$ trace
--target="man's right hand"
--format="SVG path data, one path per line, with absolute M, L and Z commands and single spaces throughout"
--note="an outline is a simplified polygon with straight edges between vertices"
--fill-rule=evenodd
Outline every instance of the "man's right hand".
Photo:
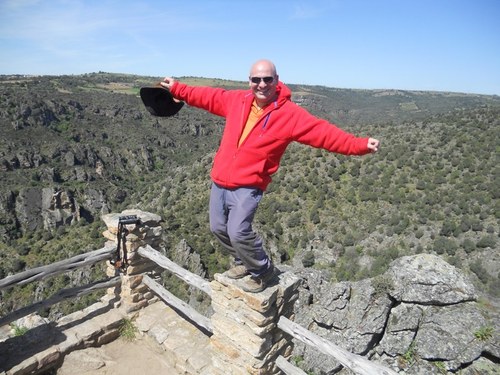
M 372 138 L 369 138 L 368 141 L 367 148 L 373 152 L 377 152 L 380 146 L 380 141 L 376 139 Z

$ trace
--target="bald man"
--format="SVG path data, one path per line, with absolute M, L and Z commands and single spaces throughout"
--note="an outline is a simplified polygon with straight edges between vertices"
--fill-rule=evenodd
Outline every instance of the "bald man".
M 345 155 L 361 155 L 376 152 L 380 142 L 373 138 L 359 138 L 340 129 L 335 125 L 312 115 L 308 111 L 292 102 L 290 89 L 280 81 L 275 65 L 271 61 L 263 59 L 256 62 L 251 67 L 249 77 L 249 90 L 227 90 L 220 88 L 188 86 L 169 77 L 163 79 L 162 86 L 170 90 L 175 99 L 185 101 L 188 105 L 203 109 L 226 119 L 223 135 L 213 163 L 211 174 L 212 184 L 209 208 L 210 230 L 234 259 L 234 266 L 225 273 L 230 278 L 243 279 L 242 288 L 248 292 L 256 293 L 265 289 L 276 274 L 276 270 L 264 248 L 262 238 L 251 228 L 255 213 L 272 176 L 278 169 L 280 161 L 288 145 L 293 141 Z

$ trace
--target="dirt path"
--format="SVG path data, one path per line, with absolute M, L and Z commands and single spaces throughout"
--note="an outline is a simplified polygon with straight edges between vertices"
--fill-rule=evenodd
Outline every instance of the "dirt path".
M 153 339 L 147 335 L 138 336 L 131 341 L 120 338 L 110 343 L 98 348 L 90 348 L 74 351 L 65 357 L 62 367 L 57 370 L 56 375 L 135 375 L 162 374 L 175 375 L 180 374 L 168 363 L 168 353 Z

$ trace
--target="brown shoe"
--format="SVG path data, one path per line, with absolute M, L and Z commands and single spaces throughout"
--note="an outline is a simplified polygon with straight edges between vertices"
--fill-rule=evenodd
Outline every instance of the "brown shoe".
M 240 279 L 250 274 L 244 265 L 237 265 L 225 272 L 225 275 L 231 279 Z
M 269 269 L 263 274 L 258 276 L 251 276 L 247 281 L 246 279 L 243 285 L 242 284 L 242 289 L 247 292 L 252 293 L 257 293 L 262 291 L 266 289 L 270 281 L 274 278 L 276 274 L 276 270 L 272 264 Z

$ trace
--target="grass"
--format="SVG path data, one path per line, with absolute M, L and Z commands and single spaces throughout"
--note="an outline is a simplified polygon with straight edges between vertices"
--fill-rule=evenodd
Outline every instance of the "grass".
M 121 321 L 121 322 L 119 330 L 120 337 L 121 337 L 128 341 L 132 341 L 135 339 L 137 331 L 138 331 L 131 319 L 125 318 Z
M 443 362 L 439 361 L 440 362 L 435 362 L 434 364 L 439 374 L 446 374 L 447 372 L 445 364 Z
M 14 331 L 14 337 L 15 335 L 17 337 L 22 336 L 29 331 L 29 328 L 22 326 L 20 326 L 13 324 L 12 327 Z
M 406 352 L 402 355 L 402 359 L 403 359 L 405 364 L 409 367 L 415 363 L 417 359 L 416 346 L 415 342 L 413 341 L 408 348 Z
M 489 326 L 484 326 L 480 328 L 475 332 L 474 331 L 474 336 L 480 341 L 486 341 L 490 339 L 493 335 L 493 327 Z

